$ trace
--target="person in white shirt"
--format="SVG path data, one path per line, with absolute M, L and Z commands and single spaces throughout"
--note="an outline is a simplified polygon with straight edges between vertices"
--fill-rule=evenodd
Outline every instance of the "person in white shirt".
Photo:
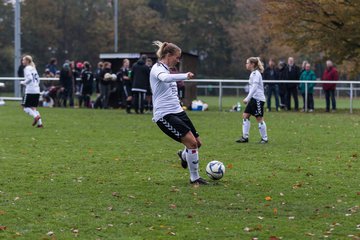
M 40 114 L 37 110 L 37 107 L 39 103 L 40 89 L 39 85 L 40 81 L 39 76 L 32 58 L 30 55 L 26 55 L 22 58 L 22 62 L 25 67 L 24 70 L 24 74 L 25 80 L 20 82 L 20 84 L 25 85 L 25 95 L 22 104 L 26 113 L 33 117 L 33 126 L 37 126 L 39 128 L 43 128 L 42 120 Z
M 254 115 L 258 123 L 258 126 L 261 137 L 260 143 L 264 144 L 268 143 L 268 139 L 266 126 L 265 122 L 263 118 L 265 99 L 263 81 L 261 73 L 265 70 L 259 57 L 252 57 L 246 60 L 246 66 L 247 70 L 251 71 L 249 79 L 249 92 L 247 96 L 243 101 L 246 105 L 247 104 L 243 114 L 243 124 L 242 128 L 243 134 L 241 138 L 235 142 L 242 143 L 246 143 L 249 141 L 250 121 L 250 115 Z
M 150 74 L 150 83 L 153 96 L 153 120 L 164 133 L 173 139 L 183 144 L 185 147 L 184 151 L 178 151 L 178 155 L 181 161 L 181 164 L 183 168 L 189 167 L 191 184 L 198 184 L 205 185 L 209 183 L 199 176 L 199 157 L 198 150 L 202 143 L 201 142 L 199 135 L 191 121 L 181 106 L 178 96 L 177 84 L 175 83 L 178 81 L 188 80 L 194 77 L 194 73 L 190 72 L 177 74 L 171 74 L 170 69 L 180 62 L 181 50 L 176 44 L 156 41 L 154 43 L 158 48 L 157 53 L 158 61 L 152 68 Z

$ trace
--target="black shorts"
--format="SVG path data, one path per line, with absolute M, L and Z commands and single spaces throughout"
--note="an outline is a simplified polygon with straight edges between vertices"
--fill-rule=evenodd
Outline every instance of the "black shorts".
M 130 96 L 132 96 L 132 90 L 131 92 L 132 86 L 132 85 L 131 81 L 127 80 L 124 80 L 123 85 L 124 94 L 126 98 Z
M 40 94 L 25 94 L 25 96 L 23 98 L 22 105 L 25 107 L 38 107 Z
M 264 106 L 265 102 L 251 98 L 245 109 L 244 113 L 247 113 L 252 115 L 256 117 L 263 117 L 264 110 Z
M 186 113 L 184 111 L 179 113 L 173 114 L 169 114 L 165 116 L 156 122 L 160 129 L 167 135 L 173 139 L 179 142 L 181 142 L 181 138 L 186 135 L 190 130 L 196 138 L 200 136 L 199 135 L 191 121 L 188 117 Z

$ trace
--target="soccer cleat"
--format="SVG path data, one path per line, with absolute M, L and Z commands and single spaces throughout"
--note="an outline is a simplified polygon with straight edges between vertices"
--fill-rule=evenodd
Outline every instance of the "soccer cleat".
M 200 177 L 200 178 L 194 181 L 191 181 L 190 179 L 190 184 L 204 185 L 208 185 L 209 183 L 204 179 Z
M 184 151 L 180 150 L 177 152 L 177 154 L 179 157 L 181 161 L 181 165 L 185 170 L 188 166 L 187 161 L 186 160 L 182 158 L 182 152 Z
M 248 138 L 244 138 L 243 136 L 239 139 L 235 141 L 238 143 L 246 143 L 250 140 Z
M 38 125 L 37 128 L 44 128 L 44 126 L 42 125 Z
M 268 140 L 261 139 L 259 143 L 262 144 L 267 144 L 268 142 Z
M 35 117 L 33 122 L 32 125 L 33 126 L 35 126 L 41 117 L 39 115 Z

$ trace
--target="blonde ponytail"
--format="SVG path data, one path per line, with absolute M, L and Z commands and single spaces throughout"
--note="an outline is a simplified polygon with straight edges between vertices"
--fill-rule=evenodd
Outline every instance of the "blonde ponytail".
M 181 50 L 179 47 L 172 43 L 158 41 L 154 41 L 153 44 L 154 45 L 158 47 L 156 54 L 159 60 L 163 59 L 167 54 L 174 55 L 177 51 L 181 52 Z
M 246 60 L 248 61 L 253 64 L 254 64 L 255 69 L 259 70 L 262 74 L 264 71 L 264 67 L 262 62 L 261 61 L 260 57 L 251 57 Z
M 22 57 L 27 60 L 29 63 L 29 65 L 35 68 L 36 68 L 35 64 L 32 57 L 30 55 L 26 55 Z
M 261 57 L 257 57 L 258 63 L 258 68 L 261 73 L 265 72 L 264 71 L 264 67 L 262 62 L 260 58 Z

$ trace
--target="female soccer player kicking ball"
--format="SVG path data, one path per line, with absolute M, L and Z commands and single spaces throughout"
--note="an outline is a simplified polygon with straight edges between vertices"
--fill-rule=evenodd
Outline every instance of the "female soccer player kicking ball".
M 247 70 L 251 71 L 249 82 L 249 92 L 247 97 L 242 101 L 247 105 L 243 114 L 243 127 L 242 125 L 243 134 L 241 138 L 235 142 L 242 143 L 246 143 L 249 141 L 250 121 L 250 115 L 254 115 L 258 123 L 259 130 L 261 137 L 260 143 L 264 144 L 268 142 L 268 138 L 267 134 L 266 125 L 263 119 L 263 112 L 265 101 L 263 82 L 261 73 L 265 70 L 259 57 L 252 57 L 246 60 L 246 66 Z
M 158 46 L 157 56 L 159 61 L 152 67 L 150 74 L 150 83 L 153 94 L 153 120 L 164 133 L 173 139 L 185 145 L 184 151 L 179 151 L 178 154 L 180 158 L 182 167 L 185 168 L 189 167 L 191 184 L 200 184 L 205 185 L 209 183 L 199 176 L 199 160 L 198 149 L 201 145 L 201 141 L 197 132 L 191 121 L 180 105 L 176 81 L 180 81 L 190 79 L 194 77 L 194 74 L 190 72 L 181 74 L 170 74 L 169 69 L 175 66 L 179 61 L 181 56 L 181 49 L 173 43 L 155 41 L 154 45 Z
M 21 84 L 26 86 L 25 93 L 22 104 L 24 108 L 24 111 L 34 118 L 33 126 L 37 125 L 38 128 L 43 128 L 43 126 L 40 114 L 36 109 L 39 103 L 40 91 L 39 83 L 40 81 L 39 76 L 35 67 L 32 57 L 28 55 L 23 57 L 22 62 L 25 67 L 24 70 L 24 74 L 25 80 L 20 82 Z

